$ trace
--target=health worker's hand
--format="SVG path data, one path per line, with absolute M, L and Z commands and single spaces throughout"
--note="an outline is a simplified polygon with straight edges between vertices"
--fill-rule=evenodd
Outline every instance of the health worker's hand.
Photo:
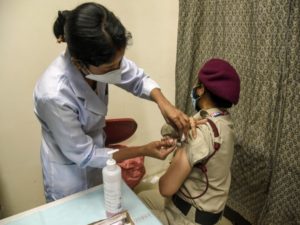
M 188 116 L 181 111 L 170 104 L 165 104 L 161 107 L 160 107 L 162 114 L 164 117 L 167 123 L 168 123 L 179 130 L 180 135 L 180 137 L 183 133 L 186 137 L 190 128 L 189 120 Z
M 190 129 L 189 117 L 184 113 L 171 104 L 164 96 L 160 90 L 160 89 L 156 88 L 151 91 L 151 96 L 153 100 L 157 103 L 162 114 L 167 123 L 171 125 L 179 131 L 181 137 L 182 133 L 183 134 L 187 137 L 189 129 Z
M 177 148 L 176 141 L 176 140 L 168 138 L 160 141 L 155 141 L 151 142 L 144 146 L 145 148 L 144 147 L 145 156 L 147 156 L 163 160 L 172 152 Z

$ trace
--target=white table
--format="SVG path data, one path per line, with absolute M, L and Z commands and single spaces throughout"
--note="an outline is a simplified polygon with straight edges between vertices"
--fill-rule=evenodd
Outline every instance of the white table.
M 0 220 L 0 225 L 74 225 L 85 225 L 106 218 L 104 207 L 103 184 L 90 189 L 64 198 L 41 206 L 7 218 Z M 132 190 L 123 182 L 122 189 L 122 202 L 124 210 L 127 210 L 136 225 L 162 225 L 159 221 L 151 212 L 140 200 Z

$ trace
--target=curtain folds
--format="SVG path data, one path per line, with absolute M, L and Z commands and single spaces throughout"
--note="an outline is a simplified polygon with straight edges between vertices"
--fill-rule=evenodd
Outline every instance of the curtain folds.
M 280 1 L 272 0 L 238 0 L 179 0 L 179 15 L 176 72 L 176 106 L 188 114 L 193 114 L 190 97 L 190 91 L 197 78 L 197 72 L 204 62 L 213 57 L 222 58 L 228 61 L 235 67 L 241 78 L 241 92 L 239 104 L 231 109 L 237 136 L 237 143 L 232 168 L 232 183 L 228 205 L 242 215 L 253 224 L 273 225 L 278 224 L 300 224 L 300 140 L 299 135 L 300 125 L 300 43 L 300 0 L 284 0 Z

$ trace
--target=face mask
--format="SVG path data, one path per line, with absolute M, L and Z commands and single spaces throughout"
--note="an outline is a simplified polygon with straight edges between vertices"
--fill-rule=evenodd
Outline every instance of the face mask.
M 193 107 L 197 112 L 201 110 L 201 109 L 198 105 L 198 101 L 200 100 L 201 96 L 197 96 L 199 95 L 195 94 L 195 90 L 194 88 L 191 92 L 191 98 Z
M 108 72 L 104 74 L 99 75 L 93 74 L 91 73 L 86 76 L 86 78 L 100 82 L 105 83 L 112 84 L 116 84 L 121 83 L 122 80 L 121 77 L 122 74 L 121 69 L 116 69 L 118 70 L 115 70 Z

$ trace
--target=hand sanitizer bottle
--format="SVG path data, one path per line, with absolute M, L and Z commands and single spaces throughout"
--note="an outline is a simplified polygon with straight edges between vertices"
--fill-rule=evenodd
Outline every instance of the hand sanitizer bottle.
M 104 197 L 106 213 L 107 217 L 110 217 L 122 211 L 121 196 L 121 183 L 122 179 L 121 174 L 121 168 L 117 165 L 115 160 L 112 158 L 112 154 L 117 151 L 119 150 L 117 149 L 115 150 L 109 151 L 108 153 L 110 157 L 107 161 L 105 166 L 102 171 L 103 176 L 104 192 Z

